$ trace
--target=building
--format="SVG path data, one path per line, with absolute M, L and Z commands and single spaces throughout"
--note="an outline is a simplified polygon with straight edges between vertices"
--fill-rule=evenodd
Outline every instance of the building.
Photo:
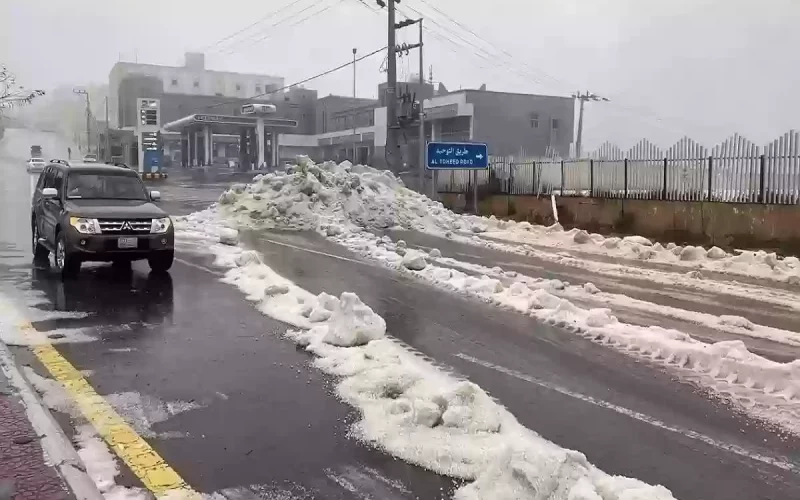
M 462 90 L 433 94 L 433 85 L 421 87 L 403 83 L 398 86 L 398 94 L 429 95 L 423 102 L 426 141 L 483 142 L 488 144 L 490 153 L 494 155 L 544 156 L 554 155 L 568 157 L 574 137 L 574 99 L 570 97 L 549 96 L 476 90 Z M 317 123 L 326 123 L 326 129 L 318 128 L 314 135 L 282 134 L 279 139 L 280 157 L 289 160 L 296 154 L 306 154 L 317 160 L 332 159 L 337 161 L 356 158 L 357 162 L 385 167 L 386 125 L 386 109 L 378 102 L 347 109 L 343 108 L 323 115 L 321 106 L 317 105 Z M 405 165 L 398 165 L 399 170 L 411 169 L 419 163 L 418 122 L 412 122 L 400 131 L 400 154 Z M 373 118 L 353 121 L 353 115 L 365 114 L 370 108 Z M 401 104 L 400 116 L 404 115 Z
M 139 99 L 159 100 L 160 125 L 166 150 L 172 161 L 194 165 L 235 161 L 247 166 L 276 167 L 302 153 L 316 160 L 348 160 L 386 168 L 386 83 L 379 85 L 379 100 L 331 95 L 319 98 L 315 90 L 295 86 L 285 91 L 283 78 L 273 76 L 219 72 L 205 69 L 202 54 L 188 53 L 183 67 L 169 67 L 143 64 L 117 63 L 111 71 L 109 84 L 110 122 L 120 128 L 134 133 L 123 157 L 134 165 L 139 139 Z M 399 82 L 397 91 L 400 122 L 398 171 L 415 170 L 421 160 L 418 136 L 417 101 L 423 100 L 426 141 L 463 141 L 486 142 L 492 155 L 547 156 L 568 156 L 574 137 L 574 98 L 489 91 L 484 87 L 450 92 L 440 84 L 438 89 L 413 77 L 407 82 Z M 255 103 L 270 104 L 269 117 L 242 116 L 243 106 Z M 263 138 L 254 129 L 257 123 L 262 130 Z
M 276 76 L 218 71 L 206 69 L 204 53 L 186 53 L 184 65 L 179 67 L 123 62 L 116 62 L 109 75 L 109 102 L 111 123 L 116 123 L 118 127 L 122 127 L 118 120 L 119 116 L 119 87 L 128 76 L 150 76 L 159 80 L 162 94 L 172 94 L 234 98 L 246 98 L 279 89 L 284 86 L 284 78 Z M 270 95 L 254 99 L 258 100 L 270 100 Z

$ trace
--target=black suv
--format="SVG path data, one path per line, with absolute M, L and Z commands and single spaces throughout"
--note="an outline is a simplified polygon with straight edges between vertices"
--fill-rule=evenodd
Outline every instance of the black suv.
M 164 211 L 152 203 L 161 199 L 157 191 L 148 192 L 138 174 L 130 169 L 97 163 L 70 163 L 63 160 L 51 160 L 40 175 L 32 200 L 31 224 L 33 237 L 33 252 L 36 259 L 47 259 L 53 251 L 57 268 L 65 278 L 76 275 L 83 261 L 100 261 L 128 264 L 134 260 L 147 259 L 152 271 L 165 272 L 172 266 L 174 255 L 174 231 L 171 220 Z

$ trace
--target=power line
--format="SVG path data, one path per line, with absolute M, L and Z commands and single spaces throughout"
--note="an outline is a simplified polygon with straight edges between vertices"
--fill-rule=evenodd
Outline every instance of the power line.
M 280 8 L 267 14 L 256 21 L 225 37 L 203 48 L 201 52 L 206 52 L 211 49 L 259 24 L 276 15 L 292 7 L 303 0 L 295 0 Z
M 281 92 L 291 88 L 328 75 L 362 60 L 366 59 L 387 49 L 385 46 L 334 68 L 297 82 L 291 84 L 278 89 L 267 91 L 250 97 L 247 99 L 253 99 Z M 228 104 L 234 104 L 242 101 L 238 99 L 234 101 L 227 101 L 214 104 L 205 107 L 205 109 L 209 109 Z
M 254 34 L 248 38 L 242 39 L 232 44 L 225 52 L 227 56 L 242 49 L 235 48 L 246 43 L 245 48 L 261 42 L 275 35 L 273 29 L 314 8 L 320 5 L 317 3 L 312 3 L 304 8 L 277 21 L 264 30 Z M 317 11 L 313 12 L 289 25 L 290 28 L 298 25 L 325 12 L 343 1 L 339 0 L 328 5 Z

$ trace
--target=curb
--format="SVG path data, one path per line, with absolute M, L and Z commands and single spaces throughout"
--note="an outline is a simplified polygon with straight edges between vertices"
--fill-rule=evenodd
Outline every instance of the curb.
M 57 423 L 48 409 L 43 403 L 29 382 L 18 367 L 12 353 L 4 343 L 0 341 L 0 367 L 8 378 L 11 385 L 16 388 L 25 408 L 26 414 L 34 430 L 40 437 L 40 443 L 43 450 L 74 495 L 77 500 L 103 500 L 104 497 L 86 471 L 84 465 L 71 441 Z
M 142 173 L 141 175 L 142 179 L 147 180 L 161 180 L 169 178 L 167 173 Z

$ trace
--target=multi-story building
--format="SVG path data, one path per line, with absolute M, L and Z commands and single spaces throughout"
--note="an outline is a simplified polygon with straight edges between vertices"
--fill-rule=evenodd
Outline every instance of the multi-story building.
M 280 77 L 210 71 L 205 69 L 202 54 L 188 53 L 185 66 L 179 68 L 143 64 L 117 63 L 111 71 L 109 86 L 111 123 L 128 130 L 136 130 L 138 117 L 137 99 L 159 99 L 161 126 L 168 125 L 165 136 L 178 140 L 177 132 L 181 132 L 180 149 L 186 151 L 188 142 L 192 140 L 192 151 L 206 151 L 199 144 L 212 144 L 204 155 L 192 154 L 192 162 L 214 162 L 220 157 L 243 156 L 238 145 L 246 136 L 248 163 L 253 161 L 251 134 L 256 118 L 242 117 L 242 106 L 251 103 L 270 103 L 272 126 L 260 144 L 269 150 L 267 166 L 274 166 L 304 153 L 317 160 L 349 160 L 385 168 L 386 127 L 387 117 L 385 83 L 379 86 L 379 100 L 330 95 L 319 99 L 315 90 L 298 87 L 283 90 L 284 80 Z M 425 123 L 425 140 L 486 142 L 491 154 L 535 156 L 553 155 L 568 156 L 574 133 L 574 98 L 489 91 L 484 88 L 451 91 L 415 80 L 397 83 L 398 116 L 402 117 L 399 138 L 401 164 L 394 166 L 399 170 L 412 170 L 419 162 L 418 122 L 411 120 L 412 100 L 423 100 Z M 192 134 L 207 134 L 199 139 L 186 137 L 187 127 L 193 130 Z M 193 115 L 201 115 L 204 125 L 193 119 Z
M 185 64 L 179 67 L 125 62 L 119 62 L 114 65 L 109 75 L 109 102 L 111 123 L 122 126 L 119 122 L 119 87 L 126 78 L 132 76 L 148 76 L 156 78 L 160 81 L 161 93 L 170 94 L 235 98 L 247 98 L 282 88 L 284 84 L 284 78 L 276 76 L 218 71 L 206 69 L 204 53 L 185 53 Z M 271 100 L 271 95 L 251 98 L 257 100 Z

